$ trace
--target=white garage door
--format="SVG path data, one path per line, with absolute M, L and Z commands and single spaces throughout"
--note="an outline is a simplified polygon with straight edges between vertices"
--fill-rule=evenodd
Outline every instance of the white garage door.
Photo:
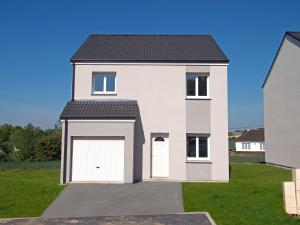
M 114 182 L 124 182 L 124 139 L 111 137 L 112 138 L 100 138 L 82 137 L 73 139 L 73 150 L 72 173 L 72 181 L 77 182 L 83 181 Z

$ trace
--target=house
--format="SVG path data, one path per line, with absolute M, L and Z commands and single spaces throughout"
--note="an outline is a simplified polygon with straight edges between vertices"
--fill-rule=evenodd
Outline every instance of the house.
M 263 84 L 264 102 L 264 115 L 266 150 L 266 162 L 286 167 L 296 168 L 300 167 L 300 113 L 300 32 L 286 32 L 267 76 Z
M 70 60 L 73 66 L 72 93 L 72 100 L 68 102 L 61 115 L 62 130 L 61 183 L 76 182 L 105 182 L 130 183 L 141 181 L 228 181 L 229 177 L 228 146 L 227 79 L 227 68 L 229 61 L 212 37 L 208 35 L 90 35 Z
M 245 151 L 254 152 L 254 151 L 258 152 L 265 151 L 264 136 L 264 129 L 262 128 L 260 129 L 255 129 L 247 130 L 240 135 L 236 140 L 235 145 L 235 150 L 238 151 Z

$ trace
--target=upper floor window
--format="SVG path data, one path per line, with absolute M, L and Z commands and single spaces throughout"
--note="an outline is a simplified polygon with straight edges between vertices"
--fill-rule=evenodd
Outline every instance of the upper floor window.
M 187 97 L 190 98 L 208 98 L 209 96 L 209 75 L 207 74 L 187 73 L 186 83 Z
M 114 73 L 93 73 L 92 90 L 94 94 L 112 94 L 116 93 L 116 74 Z
M 260 143 L 260 150 L 264 150 L 265 148 L 264 143 Z
M 210 156 L 209 144 L 209 137 L 207 136 L 188 136 L 187 139 L 187 160 L 209 160 Z

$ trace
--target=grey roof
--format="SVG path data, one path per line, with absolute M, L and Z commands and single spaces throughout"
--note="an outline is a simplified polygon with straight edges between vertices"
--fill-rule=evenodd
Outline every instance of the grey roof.
M 95 35 L 90 35 L 87 39 L 72 57 L 71 62 L 82 61 L 93 61 L 116 62 L 186 62 L 229 63 L 228 59 L 211 36 L 209 35 L 108 35 L 99 34 Z
M 135 119 L 138 109 L 137 101 L 133 100 L 76 100 L 74 101 L 69 101 L 65 107 L 60 117 L 62 119 Z
M 292 31 L 286 33 L 288 34 L 299 41 L 300 41 L 300 32 L 290 32 Z

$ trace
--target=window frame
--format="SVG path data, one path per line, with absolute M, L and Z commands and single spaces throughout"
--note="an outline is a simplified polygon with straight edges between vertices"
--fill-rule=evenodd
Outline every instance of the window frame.
M 189 161 L 206 161 L 210 160 L 210 135 L 187 135 L 186 140 L 186 160 Z M 196 139 L 196 156 L 194 157 L 189 157 L 187 156 L 188 150 L 188 144 L 187 139 L 190 137 L 195 137 Z M 207 138 L 207 157 L 199 157 L 199 138 Z
M 108 95 L 113 94 L 117 94 L 117 79 L 116 72 L 93 72 L 92 75 L 92 94 Z M 95 78 L 98 76 L 103 76 L 103 91 L 96 91 L 95 88 Z M 115 84 L 114 83 L 115 88 L 114 91 L 107 91 L 107 77 L 110 76 L 114 76 L 114 80 Z
M 189 99 L 210 99 L 210 74 L 208 73 L 197 73 L 190 72 L 186 73 L 186 98 Z M 201 76 L 206 76 L 207 78 L 206 82 L 207 88 L 207 95 L 205 96 L 200 96 L 198 92 L 199 90 L 199 78 L 197 78 Z M 195 81 L 195 95 L 188 95 L 187 84 L 187 78 L 189 75 L 193 75 L 196 76 Z
M 249 142 L 242 142 L 242 149 L 245 150 L 251 150 L 251 143 Z

